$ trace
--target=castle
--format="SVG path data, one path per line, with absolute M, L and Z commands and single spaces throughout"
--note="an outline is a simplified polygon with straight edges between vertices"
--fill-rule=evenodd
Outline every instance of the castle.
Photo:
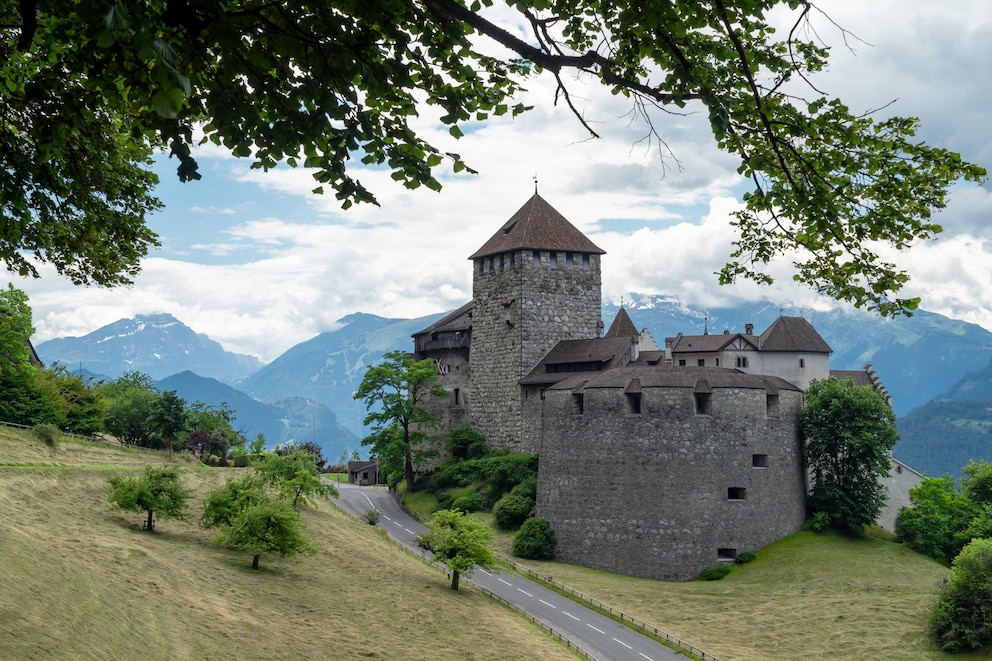
M 830 348 L 805 318 L 782 316 L 758 336 L 749 323 L 744 333 L 668 337 L 660 347 L 646 329 L 639 332 L 623 307 L 606 332 L 601 319 L 601 256 L 606 254 L 536 193 L 472 257 L 474 300 L 413 336 L 417 358 L 432 358 L 449 397 L 431 403 L 445 430 L 470 422 L 495 448 L 540 455 L 536 514 L 548 520 L 557 536 L 556 559 L 615 572 L 662 579 L 690 579 L 706 566 L 732 561 L 739 552 L 756 550 L 798 530 L 804 520 L 807 485 L 797 419 L 810 380 L 828 377 Z M 857 383 L 883 388 L 868 367 L 864 372 L 836 373 Z

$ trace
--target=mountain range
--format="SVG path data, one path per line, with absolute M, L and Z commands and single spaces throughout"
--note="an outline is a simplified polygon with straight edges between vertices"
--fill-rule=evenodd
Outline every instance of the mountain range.
M 250 438 L 261 431 L 271 444 L 316 439 L 331 461 L 359 447 L 366 409 L 351 397 L 366 369 L 390 349 L 412 349 L 411 334 L 438 320 L 444 313 L 412 319 L 392 319 L 359 312 L 340 319 L 335 329 L 292 347 L 266 366 L 253 357 L 228 352 L 205 335 L 198 334 L 170 315 L 151 315 L 121 320 L 80 338 L 59 338 L 36 346 L 41 359 L 113 378 L 127 371 L 144 371 L 156 379 L 160 389 L 175 390 L 184 399 L 216 405 L 226 401 L 237 413 L 236 425 Z M 968 459 L 986 457 L 992 444 L 980 436 L 962 440 L 960 429 L 988 431 L 980 412 L 992 408 L 992 333 L 976 325 L 920 310 L 910 318 L 888 319 L 860 310 L 799 311 L 765 303 L 703 310 L 683 305 L 673 297 L 633 294 L 625 297 L 625 307 L 638 328 L 647 328 L 662 347 L 666 337 L 683 334 L 738 332 L 751 322 L 758 334 L 781 314 L 806 316 L 833 350 L 832 369 L 861 369 L 870 362 L 891 394 L 903 437 L 893 454 L 926 474 L 958 473 Z M 607 327 L 620 306 L 606 302 L 602 309 Z M 926 410 L 927 433 L 920 435 L 919 408 Z M 956 408 L 934 408 L 944 401 L 957 402 Z

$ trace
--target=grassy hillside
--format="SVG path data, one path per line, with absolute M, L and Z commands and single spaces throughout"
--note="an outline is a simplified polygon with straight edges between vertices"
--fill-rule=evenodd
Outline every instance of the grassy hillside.
M 739 661 L 775 659 L 829 659 L 833 661 L 873 659 L 937 660 L 990 658 L 988 654 L 950 655 L 932 646 L 924 631 L 926 617 L 934 595 L 949 569 L 892 541 L 802 532 L 762 549 L 755 561 L 740 567 L 720 581 L 664 582 L 621 576 L 565 564 L 526 562 L 528 567 L 690 642 L 721 659 Z
M 320 552 L 314 557 L 271 561 L 252 572 L 249 557 L 209 546 L 210 534 L 191 522 L 159 521 L 155 535 L 141 530 L 141 516 L 108 509 L 106 476 L 170 460 L 159 454 L 64 442 L 54 451 L 25 435 L 0 428 L 0 658 L 6 659 L 346 659 L 562 659 L 575 658 L 533 626 L 470 588 L 452 593 L 444 577 L 386 541 L 373 528 L 350 519 L 326 503 L 302 515 Z M 184 482 L 201 497 L 239 469 L 205 469 L 177 459 Z

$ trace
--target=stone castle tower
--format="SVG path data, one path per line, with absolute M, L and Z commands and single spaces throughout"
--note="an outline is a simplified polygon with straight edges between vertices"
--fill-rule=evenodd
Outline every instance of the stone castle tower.
M 601 255 L 606 254 L 536 193 L 469 259 L 473 260 L 473 299 L 470 391 L 473 423 L 492 446 L 525 453 L 537 453 L 540 441 L 540 394 L 536 389 L 522 387 L 518 382 L 561 340 L 594 338 L 601 335 Z

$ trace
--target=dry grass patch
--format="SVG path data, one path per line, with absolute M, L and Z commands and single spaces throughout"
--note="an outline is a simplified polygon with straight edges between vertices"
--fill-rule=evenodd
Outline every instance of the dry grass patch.
M 574 657 L 528 622 L 471 589 L 452 593 L 443 576 L 388 542 L 372 528 L 348 517 L 326 503 L 302 512 L 319 554 L 315 557 L 264 562 L 259 572 L 250 570 L 251 557 L 208 546 L 212 534 L 196 526 L 202 496 L 242 469 L 202 469 L 192 464 L 181 468 L 181 480 L 198 494 L 192 508 L 194 521 L 160 520 L 153 535 L 141 530 L 141 516 L 109 509 L 107 476 L 120 472 L 119 463 L 136 472 L 147 463 L 169 460 L 154 453 L 132 453 L 63 442 L 55 453 L 28 436 L 5 433 L 0 442 L 0 512 L 0 658 L 37 659 L 117 658 L 178 659 L 340 659 L 344 658 L 413 659 L 566 659 Z

